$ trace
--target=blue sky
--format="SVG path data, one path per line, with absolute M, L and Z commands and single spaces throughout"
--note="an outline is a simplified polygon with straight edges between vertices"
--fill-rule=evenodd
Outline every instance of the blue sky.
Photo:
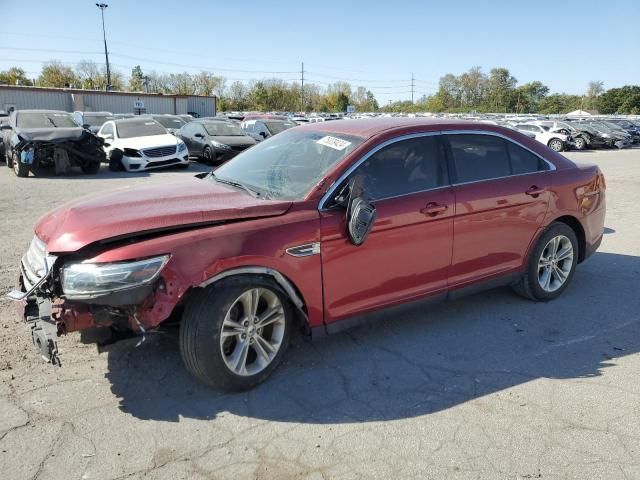
M 307 80 L 322 86 L 339 79 L 371 88 L 380 102 L 410 98 L 410 74 L 416 77 L 416 96 L 434 91 L 441 76 L 450 72 L 458 74 L 477 64 L 486 71 L 495 66 L 506 66 L 521 83 L 539 79 L 554 91 L 582 94 L 591 80 L 602 80 L 607 88 L 640 83 L 640 0 L 522 1 L 382 1 L 251 1 L 157 0 L 153 1 L 109 0 L 105 16 L 111 64 L 127 75 L 136 63 L 145 71 L 171 72 L 209 70 L 233 80 L 275 77 L 296 81 L 300 76 L 300 62 L 304 60 Z M 43 60 L 54 59 L 75 64 L 80 58 L 104 62 L 100 16 L 94 0 L 0 0 L 0 70 L 20 63 L 31 77 L 37 76 Z

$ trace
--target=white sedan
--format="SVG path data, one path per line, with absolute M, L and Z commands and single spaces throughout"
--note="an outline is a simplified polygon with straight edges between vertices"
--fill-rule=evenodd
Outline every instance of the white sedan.
M 103 124 L 97 135 L 105 140 L 104 148 L 111 170 L 140 171 L 171 166 L 180 166 L 186 169 L 189 165 L 189 158 L 187 148 L 185 143 L 168 132 L 167 129 L 151 118 L 139 117 L 107 121 Z
M 567 150 L 573 147 L 575 144 L 572 137 L 558 132 L 551 132 L 548 127 L 527 123 L 529 124 L 517 124 L 514 128 L 524 133 L 534 133 L 536 140 L 546 145 L 554 151 L 559 152 Z

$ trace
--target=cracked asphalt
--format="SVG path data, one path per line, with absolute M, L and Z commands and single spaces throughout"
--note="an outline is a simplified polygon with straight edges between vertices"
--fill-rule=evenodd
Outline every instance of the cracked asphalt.
M 175 333 L 151 335 L 139 349 L 121 347 L 102 354 L 73 334 L 60 339 L 62 369 L 43 364 L 31 345 L 27 326 L 18 320 L 9 301 L 0 299 L 0 478 L 7 479 L 370 479 L 640 479 L 640 246 L 640 149 L 568 153 L 570 158 L 598 163 L 607 177 L 608 207 L 605 239 L 598 253 L 578 268 L 573 283 L 560 299 L 546 304 L 529 302 L 502 288 L 427 309 L 401 314 L 313 343 L 297 340 L 273 377 L 255 390 L 241 394 L 227 394 L 201 386 L 183 370 Z M 0 168 L 1 241 L 0 248 L 0 291 L 12 289 L 20 257 L 28 247 L 34 222 L 49 209 L 77 196 L 124 185 L 163 180 L 190 172 L 170 170 L 144 174 L 116 174 L 103 170 L 99 175 L 19 179 L 1 163 Z M 205 168 L 195 164 L 190 173 Z

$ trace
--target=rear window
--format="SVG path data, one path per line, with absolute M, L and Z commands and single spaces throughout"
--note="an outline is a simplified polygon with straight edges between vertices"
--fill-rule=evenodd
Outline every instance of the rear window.
M 263 121 L 266 127 L 272 135 L 280 133 L 287 129 L 297 126 L 296 122 L 286 121 Z
M 507 141 L 507 144 L 512 167 L 512 173 L 515 175 L 534 172 L 548 169 L 547 164 L 541 158 L 529 151 L 511 142 Z
M 166 128 L 180 129 L 183 125 L 187 124 L 182 119 L 174 117 L 153 117 L 156 121 Z
M 168 133 L 165 128 L 154 120 L 142 120 L 138 121 L 130 122 L 129 121 L 115 124 L 119 138 L 130 138 L 144 136 L 162 135 Z
M 114 118 L 113 116 L 99 115 L 89 115 L 85 114 L 83 119 L 85 124 L 92 126 L 98 127 L 103 125 L 107 120 L 113 120 Z
M 79 127 L 73 120 L 71 114 L 61 113 L 32 112 L 34 113 L 17 113 L 17 126 L 21 128 L 56 128 Z

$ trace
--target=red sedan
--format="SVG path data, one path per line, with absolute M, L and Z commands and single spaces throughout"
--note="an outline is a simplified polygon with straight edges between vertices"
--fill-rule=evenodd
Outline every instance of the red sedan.
M 482 123 L 397 119 L 330 122 L 296 127 L 243 152 L 213 173 L 172 183 L 141 186 L 80 199 L 51 212 L 38 222 L 30 249 L 22 260 L 19 288 L 9 294 L 32 327 L 33 341 L 47 360 L 58 362 L 56 336 L 81 329 L 113 340 L 158 327 L 168 320 L 180 321 L 180 346 L 185 365 L 194 376 L 211 385 L 228 389 L 250 388 L 265 379 L 280 362 L 294 327 L 313 335 L 334 332 L 389 308 L 448 299 L 498 285 L 512 285 L 519 294 L 539 302 L 556 298 L 569 286 L 577 265 L 598 249 L 603 233 L 605 210 L 605 180 L 597 166 L 577 164 L 516 131 Z

